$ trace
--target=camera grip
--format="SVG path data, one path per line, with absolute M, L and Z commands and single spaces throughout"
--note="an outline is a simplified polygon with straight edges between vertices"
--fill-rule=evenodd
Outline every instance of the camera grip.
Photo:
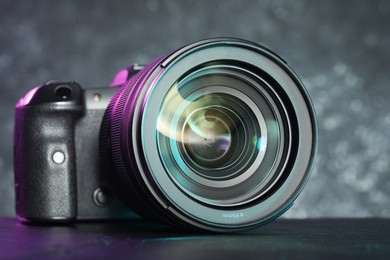
M 26 106 L 17 106 L 16 110 L 15 133 L 14 162 L 15 171 L 16 207 L 17 214 L 22 221 L 73 221 L 77 216 L 77 198 L 76 165 L 74 134 L 75 123 L 82 113 L 83 109 L 79 101 L 80 86 L 71 86 L 73 90 L 71 100 L 59 102 L 47 98 L 47 93 L 53 91 L 53 86 L 44 86 L 36 94 L 35 101 Z

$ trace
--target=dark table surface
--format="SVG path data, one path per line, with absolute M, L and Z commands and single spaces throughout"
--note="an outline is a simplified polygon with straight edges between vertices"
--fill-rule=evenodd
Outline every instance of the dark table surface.
M 0 258 L 34 258 L 45 259 L 51 257 L 64 257 L 73 258 L 78 257 L 142 259 L 267 259 L 289 259 L 310 257 L 311 259 L 336 257 L 351 258 L 390 259 L 390 219 L 307 219 L 303 220 L 281 219 L 253 231 L 240 234 L 201 234 L 181 233 L 171 228 L 139 220 L 128 222 L 102 223 L 80 223 L 69 226 L 30 226 L 21 224 L 14 218 L 1 218 L 0 223 Z

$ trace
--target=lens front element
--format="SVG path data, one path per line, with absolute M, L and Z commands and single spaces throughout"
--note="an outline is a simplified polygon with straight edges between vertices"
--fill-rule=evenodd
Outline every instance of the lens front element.
M 262 83 L 255 76 L 238 66 L 229 65 L 225 60 L 219 64 L 215 63 L 210 65 L 204 64 L 194 69 L 184 77 L 178 79 L 168 92 L 163 102 L 157 123 L 159 152 L 168 173 L 177 186 L 193 199 L 212 206 L 225 207 L 235 206 L 247 203 L 259 197 L 264 190 L 272 185 L 272 178 L 268 178 L 272 173 L 275 163 L 283 154 L 283 145 L 286 138 L 281 128 L 284 124 L 275 112 L 278 108 L 273 109 L 271 103 L 267 101 L 267 96 L 262 94 Z

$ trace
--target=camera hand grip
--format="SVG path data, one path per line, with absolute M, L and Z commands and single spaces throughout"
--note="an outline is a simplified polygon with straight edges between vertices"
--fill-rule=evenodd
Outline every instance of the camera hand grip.
M 16 208 L 18 216 L 25 221 L 70 221 L 76 218 L 77 214 L 76 160 L 74 138 L 74 127 L 83 110 L 79 100 L 80 92 L 80 86 L 68 84 L 71 95 L 68 100 L 58 101 L 56 95 L 49 96 L 58 89 L 58 85 L 43 86 L 39 89 L 29 104 L 22 106 L 17 106 L 16 111 L 14 157 L 16 192 Z

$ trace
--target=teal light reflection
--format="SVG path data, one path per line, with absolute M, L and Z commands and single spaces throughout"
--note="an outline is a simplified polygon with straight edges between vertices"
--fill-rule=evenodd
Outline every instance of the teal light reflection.
M 259 150 L 257 151 L 264 152 L 266 149 L 267 137 L 261 137 L 259 138 L 258 139 L 256 144 L 256 148 Z

